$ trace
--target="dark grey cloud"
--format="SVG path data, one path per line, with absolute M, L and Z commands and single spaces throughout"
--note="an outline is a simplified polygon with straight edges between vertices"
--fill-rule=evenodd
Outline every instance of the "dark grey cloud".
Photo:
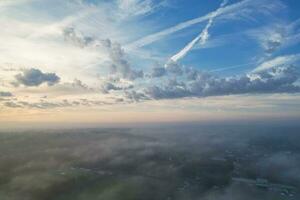
M 38 86 L 44 83 L 47 83 L 49 87 L 59 82 L 60 81 L 60 77 L 59 77 L 54 73 L 44 73 L 38 69 L 32 68 L 30 69 L 28 69 L 24 70 L 22 74 L 18 74 L 15 76 L 16 80 L 15 85 L 21 85 L 19 84 L 26 86 Z
M 40 102 L 34 103 L 33 103 L 22 101 L 17 102 L 23 107 L 33 108 L 42 109 L 48 109 L 62 107 L 69 107 L 73 106 L 73 103 L 68 101 L 69 100 L 64 100 L 60 102 L 50 102 L 42 100 Z
M 163 67 L 157 67 L 153 68 L 150 76 L 154 78 L 157 77 L 161 77 L 165 75 L 166 75 L 166 69 Z
M 191 81 L 179 82 L 176 80 L 170 80 L 166 83 L 151 86 L 145 89 L 145 94 L 151 98 L 156 99 L 168 99 L 188 97 L 203 97 L 214 96 L 256 93 L 256 94 L 263 93 L 291 93 L 300 92 L 300 87 L 296 83 L 300 77 L 298 69 L 293 66 L 288 66 L 284 67 L 280 67 L 258 73 L 245 75 L 237 77 L 224 78 L 208 73 L 204 73 L 197 71 L 192 77 Z
M 133 85 L 125 86 L 127 85 L 123 86 L 118 86 L 113 83 L 109 82 L 106 82 L 102 84 L 101 87 L 101 91 L 106 94 L 107 93 L 109 93 L 111 91 L 117 91 L 131 89 L 133 88 Z
M 123 88 L 117 86 L 112 83 L 108 82 L 101 85 L 101 91 L 104 93 L 108 93 L 112 90 L 122 90 Z
M 70 102 L 66 100 L 64 100 L 60 102 L 50 102 L 42 100 L 41 100 L 38 102 L 17 101 L 8 101 L 3 104 L 4 106 L 12 108 L 29 108 L 44 109 L 48 109 L 62 107 L 70 107 L 76 105 L 72 102 Z
M 13 95 L 11 92 L 1 91 L 0 92 L 0 97 L 12 97 Z
M 12 108 L 21 108 L 22 106 L 14 102 L 8 101 L 9 102 L 5 102 L 4 105 L 4 106 Z
M 147 88 L 145 92 L 149 97 L 156 99 L 169 99 L 185 97 L 190 96 L 190 92 L 185 83 L 181 82 L 179 82 L 175 79 L 176 80 L 173 79 L 169 80 L 168 80 L 166 84 L 162 88 L 158 86 L 152 86 Z
M 179 76 L 183 74 L 184 70 L 183 72 L 183 66 L 178 63 L 173 61 L 169 61 L 165 66 L 166 69 L 168 73 L 175 74 Z
M 150 77 L 155 78 L 161 77 L 169 75 L 182 76 L 186 76 L 188 80 L 195 80 L 199 74 L 198 70 L 195 69 L 190 67 L 190 68 L 184 66 L 180 64 L 173 61 L 169 61 L 165 66 L 161 67 L 153 67 L 150 73 Z
M 11 108 L 20 108 L 41 109 L 47 109 L 64 108 L 68 107 L 85 106 L 91 107 L 94 106 L 98 106 L 111 105 L 124 102 L 124 98 L 115 98 L 111 100 L 113 101 L 94 100 L 84 99 L 70 100 L 66 99 L 59 101 L 54 101 L 48 100 L 41 98 L 40 101 L 34 102 L 25 101 L 21 101 L 15 100 L 17 99 L 11 100 L 3 99 L 3 106 Z M 1 98 L 0 101 L 2 101 Z
M 130 101 L 137 102 L 144 100 L 150 100 L 148 96 L 142 92 L 132 91 L 125 91 L 125 94 L 126 98 L 130 100 Z

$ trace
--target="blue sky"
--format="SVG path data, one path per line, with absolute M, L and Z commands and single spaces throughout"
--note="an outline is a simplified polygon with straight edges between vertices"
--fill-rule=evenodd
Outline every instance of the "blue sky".
M 59 120 L 80 120 L 73 115 L 84 111 L 90 114 L 87 121 L 110 121 L 106 118 L 98 116 L 103 114 L 111 116 L 123 115 L 117 120 L 121 121 L 128 116 L 132 121 L 145 113 L 149 113 L 149 121 L 153 120 L 162 113 L 170 120 L 193 120 L 221 118 L 230 115 L 237 118 L 241 117 L 248 118 L 280 116 L 299 117 L 300 112 L 299 97 L 300 87 L 299 74 L 300 46 L 300 2 L 293 0 L 202 0 L 110 0 L 1 0 L 0 5 L 0 24 L 3 30 L 0 34 L 1 45 L 0 50 L 0 120 L 9 121 L 29 119 L 28 121 L 40 120 L 42 115 L 53 116 L 42 120 L 56 120 L 56 115 L 60 114 Z M 179 113 L 176 119 L 171 116 L 175 113 Z

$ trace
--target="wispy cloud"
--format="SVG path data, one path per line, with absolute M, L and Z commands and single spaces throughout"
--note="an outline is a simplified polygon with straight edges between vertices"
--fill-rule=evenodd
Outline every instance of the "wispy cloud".
M 222 8 L 227 4 L 228 0 L 223 0 L 223 1 L 220 6 L 210 17 L 205 27 L 200 34 L 189 43 L 181 50 L 176 54 L 169 59 L 175 62 L 184 57 L 195 45 L 198 41 L 201 45 L 204 45 L 208 39 L 209 37 L 208 29 L 209 31 L 209 29 L 212 25 L 215 18 L 219 15 Z
M 194 25 L 197 24 L 204 22 L 208 20 L 213 16 L 217 17 L 221 15 L 225 15 L 227 14 L 232 16 L 232 12 L 238 11 L 240 14 L 244 8 L 245 9 L 249 6 L 251 5 L 257 8 L 257 7 L 261 7 L 261 6 L 265 0 L 261 1 L 253 0 L 255 1 L 248 0 L 244 0 L 237 3 L 226 6 L 217 11 L 214 11 L 207 14 L 203 16 L 198 17 L 194 19 L 183 22 L 171 27 L 144 37 L 126 46 L 126 48 L 137 48 L 145 46 L 150 44 L 156 41 L 160 40 L 169 35 Z M 258 10 L 253 9 L 257 12 Z
M 120 10 L 120 13 L 121 17 L 133 17 L 137 16 L 150 14 L 152 13 L 162 6 L 166 5 L 166 1 L 155 2 L 152 0 L 117 0 L 117 5 Z
M 300 54 L 293 54 L 295 55 L 291 55 L 279 56 L 274 58 L 266 61 L 262 63 L 257 67 L 253 70 L 254 73 L 263 71 L 271 69 L 276 67 L 280 67 L 284 65 L 284 66 L 287 65 L 294 64 L 295 62 L 300 60 Z
M 3 8 L 8 8 L 12 6 L 15 6 L 27 3 L 35 0 L 1 0 L 0 3 L 0 9 Z

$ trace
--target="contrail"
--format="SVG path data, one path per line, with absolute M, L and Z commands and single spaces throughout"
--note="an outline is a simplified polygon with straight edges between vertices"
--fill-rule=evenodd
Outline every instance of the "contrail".
M 126 47 L 128 49 L 137 48 L 145 46 L 159 40 L 168 35 L 176 32 L 189 27 L 196 24 L 203 22 L 210 19 L 211 17 L 215 15 L 217 16 L 231 12 L 235 10 L 240 9 L 249 4 L 253 3 L 253 1 L 251 0 L 243 0 L 243 1 L 224 7 L 219 10 L 217 14 L 215 13 L 218 11 L 214 11 L 203 16 L 190 20 L 180 23 L 174 26 L 161 31 L 147 36 L 140 39 L 130 44 Z
M 212 70 L 209 70 L 209 72 L 218 72 L 227 70 L 239 68 L 248 66 L 253 65 L 258 63 L 256 62 L 250 62 L 248 63 L 247 63 L 236 65 L 229 66 L 216 69 Z
M 228 0 L 223 0 L 223 1 L 220 6 L 210 17 L 205 27 L 199 35 L 189 43 L 180 51 L 176 54 L 170 58 L 171 61 L 176 62 L 180 59 L 184 57 L 194 46 L 199 40 L 201 45 L 205 44 L 209 37 L 208 29 L 209 31 L 209 29 L 212 25 L 215 18 L 220 14 L 221 10 L 228 2 Z

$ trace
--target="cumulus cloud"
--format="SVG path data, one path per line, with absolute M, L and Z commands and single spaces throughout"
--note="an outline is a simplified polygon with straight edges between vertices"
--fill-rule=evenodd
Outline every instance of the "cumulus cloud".
M 72 83 L 71 84 L 73 88 L 78 88 L 84 90 L 92 90 L 94 89 L 87 87 L 89 86 L 85 84 L 80 80 L 78 79 L 74 79 Z
M 300 92 L 300 87 L 295 84 L 300 78 L 299 70 L 293 66 L 283 66 L 266 71 L 243 75 L 238 77 L 233 77 L 223 78 L 209 73 L 205 73 L 198 71 L 194 72 L 193 79 L 189 81 L 180 82 L 175 79 L 171 80 L 164 84 L 151 86 L 145 89 L 145 94 L 153 99 L 167 99 L 189 97 L 197 97 L 218 96 L 223 95 L 246 94 L 253 93 L 257 94 L 262 93 L 289 93 Z
M 152 70 L 150 76 L 154 78 L 157 77 L 161 77 L 165 75 L 166 73 L 166 69 L 163 67 L 156 67 L 152 68 Z
M 150 77 L 153 78 L 158 78 L 169 75 L 181 76 L 183 73 L 183 69 L 182 65 L 178 64 L 178 63 L 171 60 L 170 60 L 163 66 L 157 66 L 152 68 L 150 72 Z
M 137 102 L 144 100 L 149 100 L 149 97 L 144 94 L 143 92 L 131 91 L 125 91 L 125 94 L 126 98 L 132 101 Z
M 65 41 L 66 41 L 74 45 L 82 48 L 87 46 L 94 42 L 94 38 L 92 37 L 87 36 L 83 36 L 82 34 L 76 32 L 74 27 L 68 27 L 63 30 L 63 34 Z
M 109 93 L 111 91 L 117 91 L 131 89 L 133 88 L 133 85 L 126 86 L 128 85 L 122 86 L 118 86 L 113 83 L 109 82 L 106 82 L 102 84 L 101 87 L 101 91 L 106 94 L 107 93 Z
M 125 57 L 125 53 L 120 44 L 116 43 L 113 43 L 109 41 L 107 43 L 107 48 L 109 48 L 110 52 L 110 57 L 112 61 L 112 63 L 110 66 L 110 71 L 112 74 L 116 74 L 120 76 L 125 79 L 134 80 L 138 78 L 142 78 L 144 75 L 143 71 L 141 70 L 137 70 L 139 71 L 132 69 L 132 68 L 129 63 Z
M 1 91 L 0 92 L 0 97 L 12 97 L 13 95 L 11 92 Z
M 33 68 L 29 69 L 24 70 L 22 74 L 18 74 L 15 76 L 16 82 L 13 84 L 17 85 L 32 86 L 38 86 L 44 83 L 47 83 L 49 87 L 50 86 L 54 85 L 60 81 L 60 77 L 59 77 L 54 73 L 44 73 L 38 69 Z
M 134 70 L 127 59 L 124 50 L 119 43 L 115 42 L 113 42 L 109 39 L 103 39 L 101 40 L 93 37 L 87 36 L 85 36 L 77 32 L 76 31 L 73 27 L 69 27 L 64 30 L 63 34 L 66 41 L 74 45 L 82 48 L 87 47 L 91 47 L 97 50 L 105 51 L 108 55 L 109 59 L 109 68 L 110 72 L 112 75 L 116 75 L 120 77 L 125 79 L 134 80 L 138 78 L 143 78 L 144 74 L 142 70 Z
M 183 71 L 182 66 L 178 63 L 174 61 L 170 60 L 169 62 L 165 64 L 165 67 L 168 73 L 175 74 L 179 76 L 182 75 Z

